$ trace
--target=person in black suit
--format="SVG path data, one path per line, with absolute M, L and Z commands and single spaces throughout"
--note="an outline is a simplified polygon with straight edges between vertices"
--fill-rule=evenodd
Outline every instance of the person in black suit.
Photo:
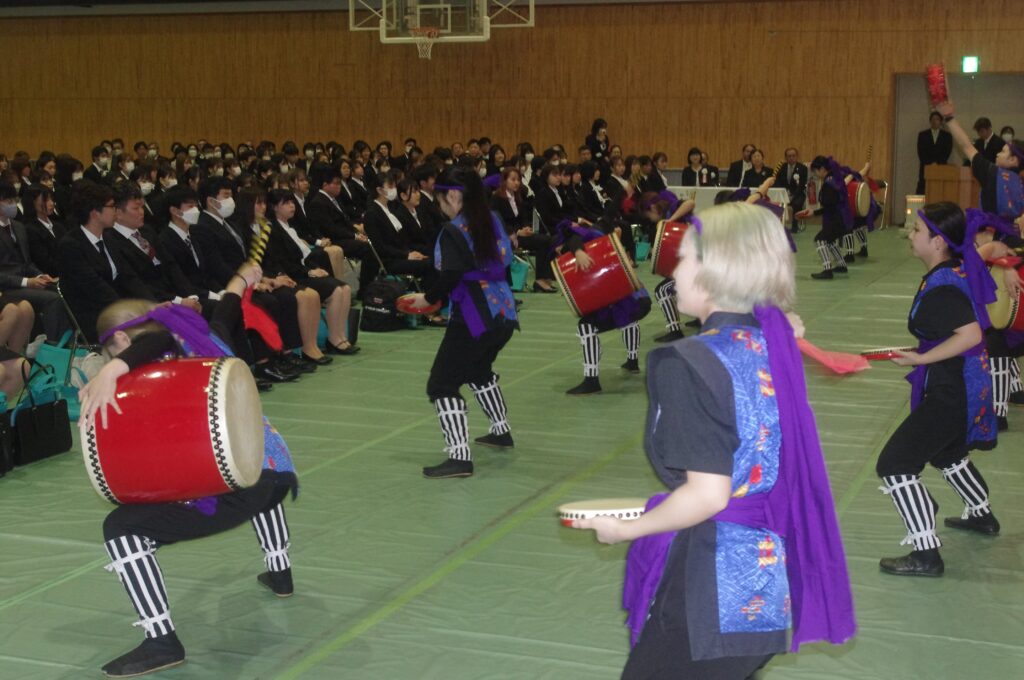
M 551 263 L 553 258 L 552 237 L 546 234 L 535 233 L 532 226 L 532 217 L 526 208 L 522 195 L 522 182 L 519 170 L 513 167 L 507 167 L 502 173 L 501 183 L 491 197 L 491 208 L 500 215 L 513 245 L 534 255 L 536 260 L 536 273 L 533 291 L 540 293 L 555 293 L 553 273 Z
M 348 285 L 331 276 L 325 269 L 309 265 L 307 261 L 312 251 L 309 246 L 288 223 L 297 208 L 294 196 L 287 190 L 278 189 L 265 196 L 258 191 L 248 190 L 243 197 L 247 212 L 252 209 L 256 220 L 269 219 L 272 225 L 270 238 L 264 258 L 264 268 L 268 275 L 287 278 L 294 282 L 299 290 L 315 292 L 317 299 L 317 310 L 321 304 L 326 310 L 328 333 L 326 353 L 330 354 L 353 355 L 362 349 L 349 342 L 347 326 L 351 304 L 351 291 Z M 313 354 L 321 353 L 317 347 Z
M 407 248 L 421 253 L 431 258 L 433 255 L 435 239 L 429 229 L 430 223 L 426 216 L 420 207 L 424 200 L 420 191 L 418 183 L 413 179 L 407 177 L 398 183 L 398 200 L 390 205 L 391 211 L 399 220 L 402 225 L 401 236 Z
M 27 232 L 30 261 L 42 272 L 54 278 L 59 278 L 59 269 L 57 261 L 57 244 L 67 230 L 63 222 L 55 219 L 53 215 L 55 203 L 53 193 L 43 186 L 35 186 L 27 190 L 23 199 L 25 225 Z
M 751 155 L 751 168 L 744 174 L 741 186 L 744 187 L 755 188 L 761 186 L 766 180 L 772 176 L 772 169 L 766 166 L 764 152 L 759 149 L 755 149 Z
M 973 146 L 980 154 L 992 164 L 996 164 L 996 157 L 1003 148 L 1005 142 L 994 134 L 992 124 L 989 118 L 985 117 L 979 117 L 975 122 L 973 128 L 979 137 L 974 140 Z M 971 166 L 971 160 L 965 158 L 963 166 Z
M 726 181 L 726 185 L 732 187 L 742 187 L 744 176 L 751 166 L 751 156 L 756 148 L 754 144 L 749 143 L 742 146 L 741 159 L 731 162 Z
M 806 165 L 799 161 L 799 152 L 794 146 L 786 149 L 784 153 L 786 162 L 782 167 L 776 180 L 775 187 L 784 188 L 788 191 L 793 215 L 791 229 L 794 233 L 798 232 L 799 226 L 796 216 L 798 212 L 802 211 L 806 202 L 806 188 L 809 178 L 809 171 Z
M 703 154 L 699 148 L 693 146 L 688 153 L 688 165 L 682 172 L 681 186 L 718 186 L 718 170 L 709 168 L 703 163 Z
M 70 229 L 58 244 L 58 262 L 62 274 L 61 289 L 86 338 L 93 343 L 97 342 L 96 321 L 101 311 L 122 297 L 146 297 L 148 292 L 131 269 L 118 255 L 107 248 L 103 237 L 105 231 L 113 227 L 115 216 L 114 194 L 110 187 L 86 180 L 75 184 L 72 199 L 73 216 L 82 226 Z
M 608 155 L 610 143 L 607 128 L 607 122 L 602 118 L 596 118 L 592 124 L 591 133 L 586 137 L 585 144 L 588 148 L 591 154 L 591 160 L 599 164 L 602 169 L 607 169 L 609 160 Z
M 537 175 L 545 185 L 536 194 L 535 208 L 539 216 L 541 232 L 550 236 L 554 235 L 560 222 L 573 217 L 559 190 L 562 180 L 562 172 L 559 166 L 550 163 L 543 166 Z
M 337 198 L 344 212 L 353 223 L 362 223 L 365 210 L 367 206 L 367 194 L 364 186 L 353 181 L 352 170 L 352 163 L 343 159 L 338 166 L 342 177 L 341 190 Z
M 929 129 L 919 132 L 917 140 L 917 153 L 919 161 L 919 176 L 916 191 L 919 195 L 925 194 L 925 166 L 933 164 L 946 165 L 953 148 L 953 140 L 951 135 L 948 131 L 941 129 L 943 121 L 942 115 L 936 111 L 932 111 L 929 117 Z
M 412 248 L 402 233 L 404 227 L 389 206 L 398 199 L 397 178 L 392 170 L 379 175 L 375 199 L 367 209 L 364 216 L 366 232 L 386 270 L 392 274 L 416 276 L 426 288 L 432 287 L 437 272 L 430 256 Z
M 433 247 L 442 228 L 447 219 L 438 205 L 434 192 L 434 188 L 438 174 L 437 168 L 432 163 L 426 163 L 414 169 L 412 179 L 418 184 L 420 199 L 417 209 L 419 220 L 427 237 L 427 241 L 431 244 L 431 250 L 428 254 L 432 255 Z
M 613 203 L 601 184 L 602 171 L 599 165 L 593 161 L 588 161 L 579 166 L 581 181 L 579 187 L 580 213 L 590 221 L 595 222 L 603 217 L 614 219 L 621 216 L 616 209 Z
M 166 192 L 165 205 L 169 220 L 168 225 L 159 232 L 158 240 L 161 252 L 165 252 L 174 261 L 190 283 L 191 294 L 197 295 L 201 301 L 207 299 L 215 301 L 220 299 L 220 287 L 207 268 L 205 254 L 198 249 L 192 239 L 191 229 L 198 222 L 201 212 L 198 207 L 199 202 L 198 195 L 187 187 L 174 187 Z
M 353 224 L 345 214 L 338 200 L 343 180 L 340 170 L 326 165 L 314 166 L 314 172 L 311 177 L 311 183 L 316 192 L 307 202 L 306 211 L 311 227 L 310 232 L 320 237 L 326 236 L 332 243 L 341 247 L 347 257 L 361 260 L 359 281 L 360 290 L 365 290 L 365 286 L 374 279 L 378 271 L 378 265 L 362 224 Z
M 84 178 L 99 184 L 109 183 L 108 178 L 110 166 L 110 153 L 105 146 L 97 146 L 92 149 L 92 165 L 84 171 Z
M 668 156 L 663 152 L 657 152 L 652 157 L 653 167 L 647 177 L 647 183 L 644 188 L 644 191 L 659 192 L 668 189 L 668 182 L 664 173 L 667 169 L 668 165 Z
M 215 290 L 222 291 L 237 268 L 233 263 L 240 263 L 247 258 L 246 238 L 227 221 L 233 214 L 235 209 L 232 181 L 222 177 L 210 177 L 200 183 L 198 193 L 202 212 L 196 224 L 189 230 L 195 248 L 201 252 L 205 259 L 205 266 L 213 281 Z

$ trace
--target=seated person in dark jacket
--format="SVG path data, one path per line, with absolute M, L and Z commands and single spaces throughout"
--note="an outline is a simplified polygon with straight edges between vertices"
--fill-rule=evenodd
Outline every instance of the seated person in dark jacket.
M 408 250 L 419 252 L 432 258 L 436 238 L 430 229 L 431 223 L 421 205 L 428 200 L 423 198 L 417 181 L 407 178 L 400 181 L 397 186 L 398 192 L 398 200 L 390 204 L 389 208 L 402 224 L 400 235 Z
M 402 235 L 403 225 L 390 208 L 390 204 L 398 199 L 396 176 L 392 170 L 377 176 L 376 198 L 367 209 L 364 218 L 366 231 L 386 270 L 392 274 L 405 274 L 412 275 L 420 279 L 425 287 L 429 288 L 436 277 L 436 270 L 431 256 L 411 248 L 406 236 Z
M 763 150 L 755 149 L 751 155 L 751 161 L 752 167 L 744 174 L 741 186 L 745 187 L 754 188 L 761 186 L 768 178 L 772 177 L 772 169 L 764 165 L 765 161 Z
M 310 176 L 312 196 L 307 200 L 305 207 L 310 226 L 309 231 L 318 238 L 327 236 L 332 243 L 341 247 L 348 258 L 361 260 L 361 265 L 359 280 L 361 290 L 377 275 L 378 266 L 362 224 L 352 223 L 338 201 L 343 181 L 340 170 L 324 164 L 315 164 Z
M 417 209 L 420 219 L 431 245 L 431 250 L 429 254 L 433 254 L 433 246 L 436 242 L 441 230 L 447 219 L 438 205 L 434 192 L 438 172 L 437 167 L 430 163 L 425 163 L 412 171 L 412 178 L 419 185 L 420 199 Z
M 327 353 L 345 355 L 356 354 L 361 349 L 349 342 L 347 326 L 351 302 L 351 291 L 347 284 L 333 277 L 323 268 L 308 265 L 307 260 L 311 251 L 308 245 L 289 224 L 289 220 L 293 217 L 297 206 L 294 197 L 289 190 L 274 190 L 265 198 L 259 197 L 255 198 L 254 211 L 257 219 L 269 219 L 272 223 L 271 234 L 263 261 L 264 272 L 269 276 L 287 277 L 301 288 L 315 291 L 325 309 L 328 328 Z
M 22 200 L 24 211 L 25 226 L 27 231 L 30 260 L 38 269 L 54 278 L 59 278 L 59 269 L 57 263 L 57 243 L 67 230 L 63 222 L 54 218 L 53 212 L 55 204 L 53 192 L 42 186 L 37 185 L 27 189 Z
M 552 236 L 534 232 L 531 214 L 525 209 L 522 194 L 521 175 L 516 167 L 507 167 L 502 172 L 501 182 L 491 197 L 491 207 L 500 216 L 514 246 L 520 248 L 534 255 L 536 259 L 536 279 L 532 289 L 536 292 L 549 293 L 556 293 L 551 265 L 554 254 L 552 248 Z

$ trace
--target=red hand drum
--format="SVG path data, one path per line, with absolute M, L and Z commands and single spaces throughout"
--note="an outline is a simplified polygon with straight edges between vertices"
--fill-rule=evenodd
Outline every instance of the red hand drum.
M 554 273 L 570 307 L 579 316 L 585 316 L 622 300 L 641 289 L 642 285 L 616 234 L 612 234 L 586 242 L 582 248 L 594 262 L 588 271 L 584 272 L 577 267 L 575 253 L 565 253 L 556 259 Z
M 653 272 L 667 278 L 671 278 L 679 259 L 678 254 L 681 243 L 689 224 L 663 220 L 658 223 L 652 251 Z
M 1004 276 L 1006 272 L 1010 268 L 998 265 L 994 265 L 989 269 L 996 283 L 996 301 L 986 306 L 993 327 L 1001 330 L 1008 329 L 1024 331 L 1024 312 L 1022 308 L 1020 296 L 1011 292 L 1007 289 Z M 1012 267 L 1018 269 L 1020 273 L 1020 267 Z
M 634 520 L 640 517 L 645 511 L 647 499 L 641 498 L 610 498 L 568 503 L 560 506 L 558 510 L 561 523 L 565 526 L 571 526 L 573 521 L 579 519 L 587 519 L 602 516 L 609 516 L 624 520 Z
M 396 309 L 401 313 L 413 315 L 426 315 L 433 314 L 440 310 L 441 306 L 440 302 L 421 308 L 414 308 L 410 305 L 417 294 L 414 293 L 399 296 L 396 300 Z
M 255 485 L 260 476 L 264 457 L 264 433 L 258 392 L 252 374 L 244 362 L 234 357 L 167 360 L 143 365 L 118 380 L 117 397 L 122 414 L 108 410 L 107 429 L 95 422 L 84 435 L 83 455 L 90 480 L 100 495 L 114 503 L 152 503 L 188 500 L 225 493 Z
M 866 182 L 861 182 L 853 180 L 847 184 L 848 200 L 851 209 L 856 216 L 862 217 L 866 217 L 870 209 L 871 194 L 870 185 Z

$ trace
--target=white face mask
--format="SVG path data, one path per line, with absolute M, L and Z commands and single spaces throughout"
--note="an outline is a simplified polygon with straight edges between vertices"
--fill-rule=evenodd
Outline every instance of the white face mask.
M 130 173 L 135 169 L 135 165 L 134 162 L 129 161 L 124 164 L 123 169 L 126 173 Z
M 1008 133 L 1002 135 L 1002 139 L 1007 143 L 1012 143 L 1014 138 L 1012 134 Z
M 169 178 L 164 181 L 163 186 L 167 189 L 169 189 L 177 186 L 177 179 L 173 178 Z
M 532 153 L 528 152 L 524 154 L 524 158 L 529 164 L 534 159 L 535 155 Z
M 3 216 L 4 218 L 11 219 L 15 217 L 18 213 L 18 208 L 16 203 L 5 203 L 0 206 L 0 216 Z
M 188 156 L 192 158 L 196 158 L 198 155 L 198 150 L 193 148 L 192 148 L 188 150 Z
M 195 225 L 198 221 L 201 213 L 198 207 L 194 206 L 184 211 L 183 210 L 181 217 L 184 222 L 189 225 Z
M 105 169 L 109 167 L 110 161 L 108 157 L 100 157 L 97 162 L 98 167 Z
M 229 152 L 230 153 L 225 154 L 224 157 L 225 159 L 229 160 L 234 159 L 235 155 L 234 154 Z
M 385 197 L 388 202 L 396 200 L 398 195 L 397 188 L 390 188 L 385 190 Z
M 72 179 L 73 181 L 77 181 L 83 179 L 83 173 L 79 172 L 74 172 L 72 175 Z
M 478 174 L 480 178 L 485 178 L 487 174 L 487 170 L 486 167 L 482 167 L 478 169 Z
M 306 158 L 311 160 L 315 157 L 315 153 L 313 149 L 310 149 L 305 151 L 305 156 Z
M 407 154 L 409 154 L 412 150 L 415 147 L 412 145 L 406 145 L 405 149 Z
M 155 149 L 149 149 L 146 155 L 150 158 L 156 158 L 157 156 L 157 150 Z
M 290 167 L 286 164 L 279 165 L 279 169 L 282 174 L 285 173 L 289 172 Z
M 229 197 L 225 199 L 218 199 L 219 206 L 217 210 L 219 215 L 224 219 L 229 218 L 234 213 L 235 207 L 235 203 L 233 197 Z
M 139 185 L 141 194 L 145 197 L 149 195 L 154 189 L 154 184 L 150 182 L 141 182 Z

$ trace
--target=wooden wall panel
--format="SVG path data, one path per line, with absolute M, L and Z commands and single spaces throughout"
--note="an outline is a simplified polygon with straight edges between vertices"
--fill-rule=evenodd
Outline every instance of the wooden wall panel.
M 921 71 L 926 63 L 940 59 L 955 68 L 962 54 L 979 54 L 984 72 L 1024 72 L 1024 29 L 1009 21 L 1020 0 L 850 0 L 831 2 L 797 1 L 540 7 L 535 28 L 495 30 L 488 44 L 437 44 L 432 61 L 420 61 L 413 46 L 382 46 L 374 33 L 349 33 L 345 13 L 283 13 L 279 14 L 0 19 L 0 40 L 7 56 L 0 64 L 0 150 L 67 150 L 83 157 L 100 138 L 156 139 L 165 149 L 172 140 L 307 140 L 400 139 L 413 134 L 427 147 L 485 133 L 508 147 L 525 138 L 542 147 L 558 141 L 571 148 L 579 144 L 597 115 L 609 120 L 612 139 L 630 152 L 666 151 L 676 166 L 691 145 L 701 146 L 722 166 L 749 140 L 764 147 L 773 161 L 788 144 L 801 147 L 805 160 L 822 151 L 858 165 L 869 143 L 875 145 L 876 174 L 886 176 L 891 155 L 894 73 Z

